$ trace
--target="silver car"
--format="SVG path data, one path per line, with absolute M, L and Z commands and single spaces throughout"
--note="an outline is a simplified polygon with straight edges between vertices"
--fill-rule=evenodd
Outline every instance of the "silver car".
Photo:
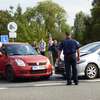
M 99 77 L 100 71 L 100 41 L 98 42 L 96 42 L 90 43 L 86 45 L 81 47 L 80 50 L 80 60 L 77 64 L 78 74 L 80 76 L 85 76 L 90 79 L 93 79 L 97 77 L 98 75 Z M 55 64 L 55 72 L 56 74 L 60 74 L 65 75 L 64 72 L 65 74 L 64 67 L 64 60 L 63 51 L 60 56 L 60 61 L 59 62 Z

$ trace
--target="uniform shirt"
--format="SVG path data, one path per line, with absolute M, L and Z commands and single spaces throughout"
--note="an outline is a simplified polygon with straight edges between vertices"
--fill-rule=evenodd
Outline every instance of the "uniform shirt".
M 66 39 L 60 44 L 59 48 L 60 52 L 62 49 L 63 51 L 64 56 L 71 55 L 71 54 L 75 54 L 77 49 L 81 46 L 80 45 L 79 42 L 73 39 Z

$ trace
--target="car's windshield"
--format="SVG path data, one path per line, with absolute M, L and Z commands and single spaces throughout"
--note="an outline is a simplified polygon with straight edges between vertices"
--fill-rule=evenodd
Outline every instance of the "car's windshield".
M 100 48 L 100 43 L 92 43 L 88 44 L 80 48 L 80 51 L 83 52 L 93 52 Z
M 6 47 L 7 54 L 10 55 L 37 55 L 38 53 L 36 51 L 31 45 L 27 44 L 8 44 Z

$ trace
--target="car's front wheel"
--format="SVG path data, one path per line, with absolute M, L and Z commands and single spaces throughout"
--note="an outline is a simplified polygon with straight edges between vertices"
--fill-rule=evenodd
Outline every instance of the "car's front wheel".
M 8 67 L 7 67 L 5 72 L 7 81 L 10 82 L 14 81 L 15 79 L 15 75 L 11 66 L 10 66 Z
M 98 68 L 96 65 L 96 64 L 91 63 L 89 64 L 88 64 L 85 70 L 85 74 L 88 79 L 93 79 L 97 77 L 98 75 L 98 71 L 99 73 Z

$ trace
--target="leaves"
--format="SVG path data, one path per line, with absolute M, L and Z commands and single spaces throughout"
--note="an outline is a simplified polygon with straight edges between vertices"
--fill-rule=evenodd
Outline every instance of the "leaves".
M 34 41 L 35 39 L 38 43 L 42 37 L 43 38 L 45 39 L 43 40 L 47 40 L 48 38 L 49 33 L 51 33 L 52 37 L 57 39 L 58 40 L 62 40 L 60 39 L 64 37 L 64 34 L 61 32 L 70 31 L 70 28 L 68 24 L 67 25 L 66 16 L 67 15 L 64 9 L 57 4 L 52 2 L 53 1 L 45 1 L 43 2 L 39 2 L 38 5 L 32 8 L 27 8 L 27 10 L 23 13 L 22 14 L 22 9 L 20 5 L 19 4 L 15 12 L 14 11 L 14 7 L 12 6 L 10 6 L 10 10 L 8 11 L 0 11 L 0 29 L 2 33 L 7 34 L 8 31 L 6 27 L 7 27 L 7 23 L 10 23 L 8 22 L 13 21 L 17 23 L 18 27 L 17 33 L 17 37 L 16 41 L 24 42 L 28 42 L 30 43 Z

